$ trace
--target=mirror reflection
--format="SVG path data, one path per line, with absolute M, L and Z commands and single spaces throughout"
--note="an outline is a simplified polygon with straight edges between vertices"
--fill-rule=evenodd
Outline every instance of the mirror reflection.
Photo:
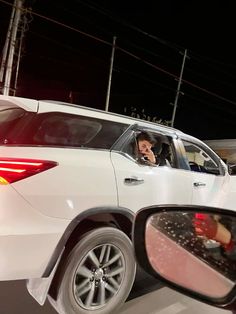
M 227 215 L 220 215 L 214 212 L 200 212 L 185 210 L 181 211 L 170 211 L 154 214 L 147 220 L 145 234 L 146 248 L 149 261 L 155 271 L 163 277 L 177 284 L 206 296 L 217 298 L 223 297 L 229 293 L 235 285 L 236 277 L 236 217 L 232 217 Z

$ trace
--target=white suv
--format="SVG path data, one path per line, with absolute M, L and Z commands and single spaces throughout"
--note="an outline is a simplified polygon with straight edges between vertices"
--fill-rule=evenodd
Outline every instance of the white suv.
M 59 313 L 74 314 L 103 314 L 112 313 L 126 300 L 132 287 L 136 270 L 131 237 L 133 215 L 142 207 L 160 204 L 193 204 L 223 207 L 235 209 L 236 177 L 230 177 L 226 166 L 218 156 L 202 142 L 177 130 L 153 123 L 75 105 L 51 101 L 40 101 L 15 97 L 0 96 L 0 257 L 0 280 L 27 279 L 27 287 L 32 296 L 43 306 L 46 296 Z M 154 150 L 159 158 L 168 159 L 168 166 L 152 165 L 135 155 L 136 136 L 142 131 L 148 131 L 158 140 Z

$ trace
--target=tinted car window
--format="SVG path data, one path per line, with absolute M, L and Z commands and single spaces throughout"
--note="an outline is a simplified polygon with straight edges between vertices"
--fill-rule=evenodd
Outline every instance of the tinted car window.
M 22 144 L 43 145 L 52 146 L 75 147 L 97 148 L 110 149 L 115 142 L 123 133 L 128 126 L 124 124 L 88 117 L 57 112 L 46 113 L 38 114 L 32 124 L 32 130 L 26 133 L 31 134 L 22 140 Z
M 23 109 L 17 108 L 8 108 L 10 109 L 5 109 L 0 111 L 0 142 L 6 142 L 10 135 L 13 131 L 14 128 L 22 118 L 25 114 L 25 112 Z

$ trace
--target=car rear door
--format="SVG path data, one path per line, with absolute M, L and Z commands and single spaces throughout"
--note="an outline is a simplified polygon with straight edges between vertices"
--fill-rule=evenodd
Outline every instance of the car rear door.
M 145 163 L 141 163 L 134 158 L 129 148 L 130 144 L 135 136 L 135 132 L 131 131 L 129 138 L 123 146 L 121 150 L 112 150 L 111 154 L 111 158 L 114 168 L 117 185 L 119 206 L 127 208 L 135 212 L 141 208 L 148 206 L 159 204 L 190 204 L 191 202 L 192 193 L 191 178 L 181 169 L 179 169 L 177 160 L 178 150 L 177 146 L 175 144 L 175 138 L 170 136 L 171 158 L 172 166 L 151 166 Z M 159 136 L 157 132 L 152 131 L 155 136 Z

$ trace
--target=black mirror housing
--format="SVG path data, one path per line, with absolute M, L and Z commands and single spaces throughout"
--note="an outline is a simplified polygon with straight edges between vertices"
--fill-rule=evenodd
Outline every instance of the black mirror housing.
M 211 305 L 231 309 L 234 305 L 236 294 L 236 243 L 236 212 L 219 208 L 215 208 L 203 206 L 175 205 L 167 205 L 165 206 L 154 206 L 140 210 L 136 215 L 133 230 L 133 241 L 137 260 L 141 267 L 148 273 L 172 288 L 193 298 Z

